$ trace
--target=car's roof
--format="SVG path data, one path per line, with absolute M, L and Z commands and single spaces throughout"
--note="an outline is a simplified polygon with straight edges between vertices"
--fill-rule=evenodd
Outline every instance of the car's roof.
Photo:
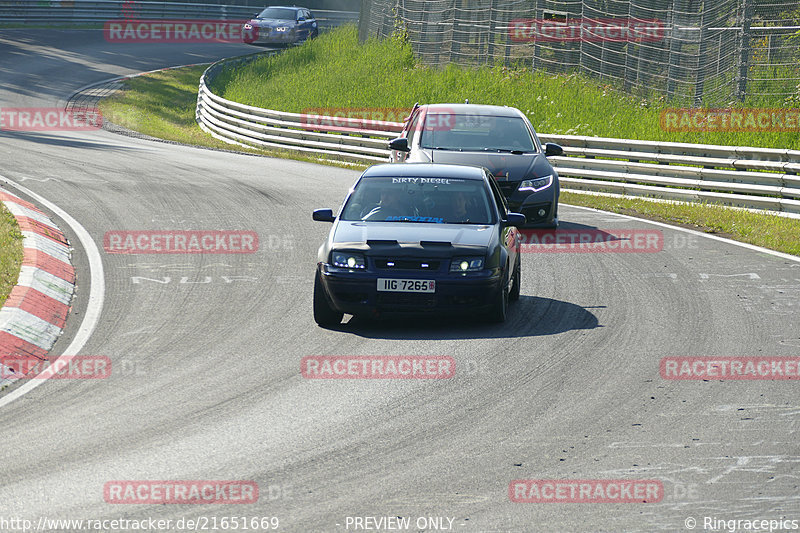
M 297 10 L 306 9 L 308 8 L 306 8 L 295 6 L 277 6 L 269 5 L 271 6 L 267 6 L 267 8 L 274 8 L 289 9 L 297 11 Z
M 428 112 L 440 112 L 458 114 L 468 114 L 494 116 L 502 116 L 519 117 L 522 113 L 517 109 L 512 107 L 492 105 L 468 104 L 454 104 L 443 103 L 439 104 L 428 104 L 424 106 Z
M 409 177 L 454 178 L 474 180 L 484 180 L 484 171 L 481 167 L 463 165 L 443 164 L 413 163 L 404 164 L 388 163 L 375 165 L 369 168 L 363 173 L 362 177 Z

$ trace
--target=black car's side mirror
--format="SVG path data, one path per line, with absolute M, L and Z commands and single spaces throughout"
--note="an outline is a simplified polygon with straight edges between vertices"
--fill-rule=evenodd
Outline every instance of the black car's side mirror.
M 333 213 L 332 209 L 318 209 L 313 211 L 312 217 L 314 221 L 331 222 L 335 222 L 335 217 Z
M 408 145 L 408 138 L 403 137 L 393 139 L 389 143 L 389 149 L 392 150 L 404 152 L 410 152 L 410 149 Z
M 545 157 L 556 156 L 563 156 L 564 152 L 563 148 L 559 145 L 554 143 L 545 143 Z
M 518 227 L 522 226 L 526 224 L 527 220 L 526 216 L 524 214 L 518 213 L 509 212 L 507 215 L 506 224 L 508 226 Z
M 255 14 L 251 17 L 254 19 L 258 19 L 260 14 L 260 12 Z

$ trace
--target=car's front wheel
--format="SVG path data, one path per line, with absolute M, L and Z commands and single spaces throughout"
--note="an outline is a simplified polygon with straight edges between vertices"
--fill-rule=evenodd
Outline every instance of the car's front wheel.
M 325 327 L 334 326 L 340 324 L 343 317 L 343 313 L 337 311 L 331 307 L 326 296 L 318 272 L 315 276 L 313 299 L 313 312 L 315 322 L 320 326 Z
M 508 284 L 504 281 L 501 287 L 497 292 L 493 299 L 492 308 L 490 314 L 490 320 L 498 324 L 506 321 L 509 298 Z
M 516 266 L 512 278 L 512 287 L 508 298 L 512 301 L 517 301 L 520 297 L 521 266 L 521 259 L 518 253 L 516 261 Z

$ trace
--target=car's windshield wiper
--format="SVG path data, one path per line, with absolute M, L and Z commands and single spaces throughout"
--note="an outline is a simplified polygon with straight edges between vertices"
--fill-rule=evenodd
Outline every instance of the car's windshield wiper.
M 439 147 L 441 146 L 432 147 L 428 146 L 421 146 L 421 148 L 426 149 L 434 150 L 449 151 L 463 151 L 463 148 Z
M 422 220 L 400 219 L 395 220 L 364 220 L 367 222 L 387 222 L 392 223 L 396 222 L 405 223 L 440 223 L 433 220 Z
M 507 153 L 511 153 L 515 155 L 521 155 L 526 153 L 530 153 L 532 151 L 526 150 L 509 149 L 501 148 L 486 148 L 485 151 L 493 151 Z

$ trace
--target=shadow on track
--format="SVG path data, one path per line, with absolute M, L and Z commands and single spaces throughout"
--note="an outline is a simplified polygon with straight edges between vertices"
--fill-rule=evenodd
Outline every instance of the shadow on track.
M 71 138 L 67 136 L 53 135 L 42 132 L 34 132 L 6 131 L 0 130 L 0 137 L 10 137 L 20 139 L 34 143 L 49 145 L 68 148 L 79 148 L 93 150 L 128 152 L 133 152 L 142 150 L 143 149 L 107 143 L 76 139 Z
M 417 317 L 389 317 L 379 320 L 357 317 L 353 317 L 346 323 L 331 329 L 367 338 L 409 340 L 431 340 L 534 337 L 551 335 L 574 330 L 586 330 L 601 327 L 596 316 L 585 308 L 571 303 L 547 298 L 527 296 L 522 295 L 519 301 L 510 305 L 507 322 L 500 324 L 488 324 L 480 317 L 436 315 Z

